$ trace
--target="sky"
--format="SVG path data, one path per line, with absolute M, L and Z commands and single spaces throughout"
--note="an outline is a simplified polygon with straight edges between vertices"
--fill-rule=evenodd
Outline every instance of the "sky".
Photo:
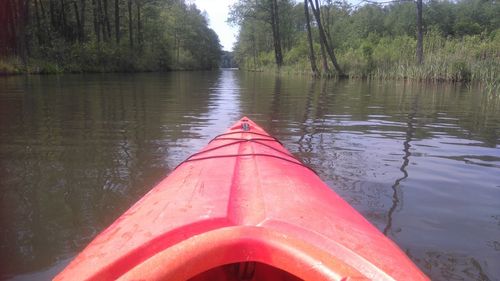
M 210 27 L 216 32 L 219 37 L 220 43 L 225 51 L 232 51 L 233 45 L 235 42 L 238 31 L 238 27 L 229 25 L 226 21 L 228 17 L 229 9 L 230 5 L 234 4 L 237 0 L 196 0 L 187 2 L 195 3 L 199 10 L 203 12 L 204 11 L 208 14 Z

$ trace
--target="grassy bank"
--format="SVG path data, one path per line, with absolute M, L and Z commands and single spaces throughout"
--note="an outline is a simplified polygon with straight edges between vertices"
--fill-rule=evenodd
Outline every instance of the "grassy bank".
M 488 36 L 475 35 L 458 38 L 446 38 L 437 32 L 428 32 L 424 39 L 424 50 L 425 64 L 417 65 L 415 57 L 416 40 L 408 36 L 399 36 L 395 38 L 370 36 L 357 42 L 354 46 L 338 46 L 336 50 L 337 57 L 343 70 L 351 78 L 402 79 L 421 80 L 419 81 L 479 82 L 498 89 L 500 85 L 500 29 Z M 307 45 L 298 45 L 285 54 L 285 64 L 281 70 L 286 73 L 311 74 Z M 275 70 L 273 52 L 260 54 L 256 60 L 247 57 L 245 64 L 248 69 L 259 70 Z M 316 49 L 317 65 L 321 67 L 319 45 Z M 330 69 L 334 68 L 330 64 Z
M 76 44 L 69 46 L 62 44 L 59 48 L 41 49 L 34 51 L 24 63 L 20 57 L 12 56 L 0 58 L 0 75 L 19 74 L 45 74 L 68 73 L 117 72 L 135 72 L 158 71 L 181 70 L 202 69 L 203 65 L 199 63 L 196 58 L 192 56 L 190 52 L 180 50 L 178 56 L 172 55 L 172 51 L 164 49 L 145 48 L 141 51 L 136 49 L 131 49 L 127 46 L 122 46 L 118 47 L 112 44 L 108 44 L 102 43 L 98 45 L 91 42 L 82 45 Z
M 8 57 L 4 58 L 0 58 L 0 75 L 11 75 L 20 74 L 24 73 L 22 64 L 21 63 L 19 59 L 15 57 Z

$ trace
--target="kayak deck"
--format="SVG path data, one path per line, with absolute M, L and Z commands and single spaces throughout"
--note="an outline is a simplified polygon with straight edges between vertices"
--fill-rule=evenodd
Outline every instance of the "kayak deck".
M 224 134 L 217 137 L 198 153 L 192 155 L 104 231 L 95 238 L 55 280 L 67 280 L 75 276 L 87 280 L 106 280 L 110 279 L 133 280 L 328 280 L 364 280 L 429 280 L 402 251 L 334 192 L 313 172 L 287 151 L 281 144 L 248 118 L 242 118 Z

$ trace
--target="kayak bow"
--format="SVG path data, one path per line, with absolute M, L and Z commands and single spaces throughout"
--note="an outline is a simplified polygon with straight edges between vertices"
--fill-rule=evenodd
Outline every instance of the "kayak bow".
M 183 162 L 167 177 L 93 240 L 54 280 L 61 280 L 253 280 L 429 280 L 399 248 L 335 193 L 311 170 L 289 153 L 278 141 L 245 116 L 225 133 L 212 140 L 206 147 Z

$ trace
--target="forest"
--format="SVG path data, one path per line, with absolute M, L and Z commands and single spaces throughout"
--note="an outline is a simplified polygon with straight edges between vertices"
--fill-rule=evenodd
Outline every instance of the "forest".
M 342 0 L 306 0 L 302 1 L 284 0 L 239 0 L 232 6 L 228 21 L 241 27 L 235 47 L 235 57 L 241 68 L 258 71 L 278 69 L 283 72 L 308 73 L 321 76 L 356 77 L 390 79 L 410 79 L 432 81 L 480 81 L 492 87 L 500 86 L 500 6 L 497 0 L 464 0 L 396 1 L 378 2 L 363 0 L 356 4 Z
M 207 16 L 197 9 L 195 5 L 183 0 L 0 0 L 0 73 L 50 73 L 73 72 L 117 72 L 207 69 L 217 68 L 222 52 L 217 34 L 208 27 Z

